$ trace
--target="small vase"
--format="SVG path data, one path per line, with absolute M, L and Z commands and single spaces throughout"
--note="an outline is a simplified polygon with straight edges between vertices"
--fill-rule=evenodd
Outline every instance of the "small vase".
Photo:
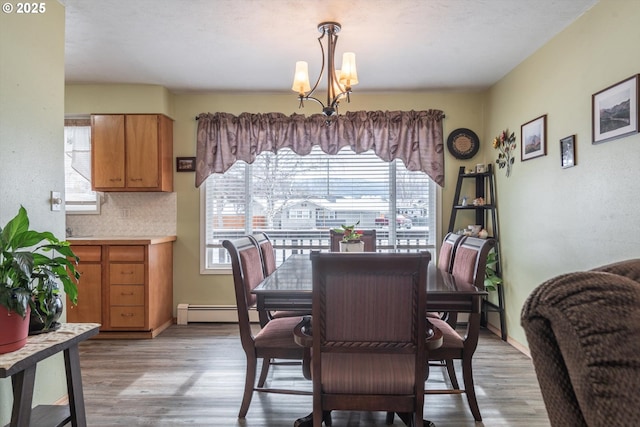
M 364 242 L 360 241 L 350 241 L 346 242 L 340 242 L 340 252 L 364 252 Z
M 56 321 L 61 317 L 63 309 L 63 302 L 59 295 L 56 295 L 54 299 L 49 304 L 48 311 L 49 309 L 49 314 L 42 313 L 39 308 L 39 301 L 35 301 L 36 309 L 31 312 L 29 327 L 29 335 L 35 335 L 49 332 L 57 330 L 62 325 Z

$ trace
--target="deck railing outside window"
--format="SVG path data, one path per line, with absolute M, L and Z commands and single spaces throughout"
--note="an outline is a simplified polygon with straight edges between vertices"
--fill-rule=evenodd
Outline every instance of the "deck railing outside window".
M 286 258 L 293 254 L 302 254 L 309 253 L 313 250 L 329 251 L 329 230 L 314 230 L 304 231 L 296 230 L 294 236 L 291 231 L 283 230 L 259 230 L 265 232 L 271 240 L 276 254 L 276 264 L 280 265 Z M 427 230 L 396 230 L 396 245 L 389 244 L 389 230 L 376 230 L 376 246 L 378 252 L 397 251 L 405 252 L 434 251 L 434 246 L 429 244 L 429 235 Z M 219 243 L 207 245 L 207 255 L 209 264 L 230 264 L 230 260 L 227 252 L 220 243 L 225 239 L 234 239 L 245 235 L 244 230 L 230 230 L 223 233 L 219 231 L 215 233 Z

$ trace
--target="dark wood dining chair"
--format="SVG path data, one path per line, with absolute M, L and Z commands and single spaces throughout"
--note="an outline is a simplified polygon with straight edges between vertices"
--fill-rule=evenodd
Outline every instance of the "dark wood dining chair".
M 257 232 L 250 236 L 249 236 L 260 249 L 261 260 L 265 278 L 273 273 L 277 268 L 274 248 L 270 239 L 266 233 L 262 232 Z M 305 315 L 311 315 L 310 311 L 300 311 L 278 310 L 265 313 L 265 316 L 260 316 L 263 324 L 271 319 L 286 317 L 297 317 Z
M 495 239 L 483 239 L 474 237 L 464 236 L 458 242 L 450 262 L 451 266 L 449 270 L 455 279 L 465 283 L 471 283 L 479 289 L 483 290 L 487 260 L 488 254 L 495 245 Z M 430 318 L 434 318 L 439 317 L 446 320 L 454 329 L 456 329 L 458 316 L 456 312 L 449 312 L 445 313 L 428 313 Z M 455 371 L 449 366 L 449 371 L 455 375 Z
M 443 361 L 452 385 L 451 389 L 426 389 L 424 394 L 465 394 L 471 411 L 476 422 L 482 420 L 475 392 L 472 364 L 472 359 L 478 344 L 481 316 L 482 299 L 478 296 L 469 307 L 465 331 L 458 332 L 446 319 L 428 318 L 435 328 L 439 329 L 443 336 L 443 342 L 441 346 L 430 351 L 428 356 L 429 366 L 443 366 Z M 460 389 L 455 372 L 453 360 L 460 360 L 461 362 L 464 385 L 464 389 Z
M 640 417 L 640 399 L 638 393 L 640 381 L 640 283 L 640 260 L 601 267 L 593 271 L 568 273 L 550 279 L 535 288 L 524 303 L 521 314 L 521 323 L 526 335 L 533 363 L 551 426 L 557 427 L 614 426 L 636 426 Z
M 238 417 L 244 418 L 249 408 L 254 391 L 295 394 L 310 394 L 304 391 L 275 389 L 264 387 L 270 366 L 274 364 L 286 363 L 291 364 L 291 360 L 300 365 L 305 356 L 305 350 L 296 344 L 293 337 L 293 331 L 296 325 L 301 321 L 303 317 L 287 317 L 269 320 L 254 336 L 249 316 L 249 308 L 256 305 L 256 297 L 251 292 L 264 278 L 259 248 L 251 238 L 247 236 L 234 240 L 224 240 L 222 244 L 228 251 L 231 259 L 241 343 L 246 356 L 247 363 L 244 393 Z M 262 367 L 257 386 L 255 382 L 258 359 L 262 359 Z M 276 362 L 275 359 L 289 360 L 289 362 Z
M 459 312 L 448 312 L 443 318 L 439 319 L 430 316 L 429 320 L 436 327 L 442 331 L 444 338 L 442 346 L 429 354 L 429 365 L 445 367 L 452 386 L 452 389 L 438 390 L 437 393 L 450 393 L 454 394 L 465 393 L 471 411 L 476 421 L 481 421 L 481 416 L 475 393 L 472 365 L 472 358 L 477 346 L 480 327 L 482 307 L 482 298 L 475 298 L 473 306 L 468 309 L 468 318 L 465 331 L 461 334 L 456 331 Z M 463 237 L 459 243 L 454 255 L 451 270 L 451 274 L 456 282 L 463 284 L 472 285 L 483 291 L 487 258 L 490 251 L 495 245 L 495 239 L 483 239 L 472 237 Z M 461 390 L 455 373 L 454 360 L 461 360 L 464 385 L 464 389 Z
M 484 281 L 488 254 L 495 246 L 495 239 L 490 238 L 484 239 L 473 237 L 466 237 L 460 243 L 456 249 L 451 268 L 451 273 L 457 280 L 461 280 L 466 283 L 472 283 L 478 288 L 484 290 Z
M 451 273 L 454 259 L 456 251 L 459 245 L 466 237 L 462 235 L 449 232 L 444 238 L 439 250 L 437 268 L 448 273 Z
M 364 244 L 364 252 L 376 252 L 377 238 L 375 229 L 371 229 L 369 230 L 359 230 L 362 234 L 361 240 Z M 340 244 L 339 244 L 343 237 L 343 234 L 331 229 L 330 232 L 330 252 L 340 252 Z
M 320 427 L 327 412 L 334 410 L 376 411 L 395 412 L 410 426 L 422 426 L 424 394 L 424 383 L 426 372 L 426 319 L 425 314 L 427 269 L 431 254 L 425 253 L 352 253 L 347 256 L 334 253 L 312 253 L 313 289 L 313 316 L 296 328 L 296 337 L 301 344 L 312 347 L 311 373 L 313 385 L 313 427 Z
M 277 268 L 274 248 L 270 238 L 266 233 L 262 232 L 257 232 L 250 236 L 249 236 L 254 242 L 260 250 L 261 261 L 264 275 L 266 277 L 272 274 Z
M 455 252 L 460 244 L 466 237 L 462 235 L 449 232 L 444 238 L 439 251 L 437 265 L 438 269 L 447 273 L 451 273 Z M 440 318 L 445 320 L 449 318 L 449 312 L 428 312 L 428 317 L 433 318 Z

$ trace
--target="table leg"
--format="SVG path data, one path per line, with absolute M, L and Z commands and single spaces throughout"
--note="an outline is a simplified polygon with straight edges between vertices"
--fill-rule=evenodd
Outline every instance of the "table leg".
M 36 371 L 36 366 L 32 365 L 17 373 L 12 376 L 13 400 L 13 404 L 11 420 L 10 426 L 28 426 L 30 423 L 32 400 L 33 395 Z
M 86 427 L 86 415 L 85 410 L 80 366 L 78 345 L 74 345 L 64 351 L 65 366 L 66 372 L 70 414 L 73 427 Z
M 397 413 L 400 419 L 408 426 L 410 422 L 411 414 L 409 413 Z M 428 420 L 423 420 L 423 427 L 436 427 L 434 423 Z
M 294 427 L 313 427 L 313 413 L 311 413 L 306 416 L 298 419 L 294 423 Z M 331 426 L 332 424 L 331 411 L 323 411 L 323 421 L 326 426 Z

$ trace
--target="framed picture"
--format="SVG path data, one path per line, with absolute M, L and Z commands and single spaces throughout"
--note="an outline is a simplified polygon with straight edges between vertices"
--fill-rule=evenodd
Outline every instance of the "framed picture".
M 521 160 L 524 161 L 537 157 L 546 155 L 546 115 L 543 115 L 521 126 Z
M 638 108 L 639 88 L 638 81 L 640 75 L 636 75 L 613 85 L 597 93 L 592 96 L 592 119 L 593 143 L 598 143 L 623 137 L 631 134 L 638 133 L 638 123 L 639 117 Z
M 561 162 L 562 168 L 568 168 L 572 167 L 576 165 L 575 144 L 575 135 L 571 135 L 560 140 Z
M 195 157 L 177 157 L 176 160 L 176 171 L 179 172 L 190 172 L 195 171 L 195 167 L 196 159 Z

